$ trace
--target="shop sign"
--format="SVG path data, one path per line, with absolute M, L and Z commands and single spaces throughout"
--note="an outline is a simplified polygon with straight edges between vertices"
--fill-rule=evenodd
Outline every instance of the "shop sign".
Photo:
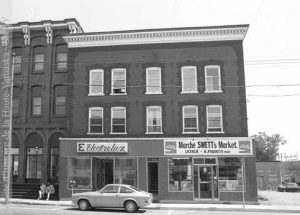
M 181 139 L 177 140 L 171 139 L 164 139 L 164 155 L 203 155 L 216 156 L 220 155 L 229 156 L 238 156 L 253 155 L 252 139 L 250 138 L 215 139 L 199 138 L 193 139 Z
M 127 153 L 128 151 L 128 146 L 127 142 L 77 142 L 77 152 L 83 152 L 102 153 Z

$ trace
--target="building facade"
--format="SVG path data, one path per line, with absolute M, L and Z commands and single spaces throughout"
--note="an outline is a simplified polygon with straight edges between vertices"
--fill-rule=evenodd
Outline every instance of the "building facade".
M 248 136 L 245 85 L 243 50 L 242 43 L 248 29 L 248 25 L 146 30 L 93 33 L 81 33 L 63 36 L 68 46 L 68 79 L 69 87 L 67 91 L 68 110 L 66 114 L 68 128 L 64 137 L 60 138 L 60 151 L 59 194 L 62 199 L 71 197 L 71 193 L 98 189 L 109 183 L 124 183 L 133 185 L 153 193 L 159 201 L 243 201 L 257 201 L 255 156 L 252 141 Z
M 68 48 L 62 36 L 67 34 L 81 32 L 83 31 L 76 19 L 67 19 L 60 21 L 53 21 L 47 20 L 39 22 L 22 22 L 11 25 L 9 28 L 12 32 L 12 43 L 13 65 L 14 78 L 12 111 L 13 117 L 12 148 L 11 152 L 12 160 L 12 178 L 14 184 L 35 183 L 49 179 L 56 183 L 58 182 L 59 138 L 66 136 L 67 132 L 66 103 L 68 74 L 67 70 Z

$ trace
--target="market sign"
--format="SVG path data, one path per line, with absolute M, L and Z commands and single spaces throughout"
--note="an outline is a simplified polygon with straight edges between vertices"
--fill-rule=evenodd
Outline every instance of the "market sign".
M 127 153 L 128 151 L 128 146 L 127 142 L 77 142 L 77 152 L 83 152 L 102 153 Z
M 193 139 L 180 139 L 176 140 L 172 139 L 164 139 L 164 154 L 167 155 L 206 155 L 213 156 L 218 155 L 231 156 L 240 156 L 253 155 L 252 138 L 228 138 L 224 139 L 220 138 L 221 139 L 199 138 L 195 138 Z

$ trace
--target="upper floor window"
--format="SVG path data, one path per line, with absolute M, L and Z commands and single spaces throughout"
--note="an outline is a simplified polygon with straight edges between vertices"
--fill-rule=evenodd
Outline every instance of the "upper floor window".
M 111 110 L 111 133 L 126 133 L 126 108 L 124 107 L 113 107 Z
M 182 93 L 198 93 L 197 84 L 197 70 L 195 66 L 185 66 L 181 68 L 182 82 Z
M 184 106 L 183 109 L 183 133 L 194 133 L 199 132 L 198 125 L 198 107 L 196 106 Z
M 15 87 L 14 85 L 13 89 L 13 93 L 12 108 L 12 112 L 13 116 L 17 116 L 19 115 L 20 107 L 20 102 L 21 92 L 21 88 L 19 87 Z
M 34 71 L 32 72 L 37 73 L 43 72 L 44 68 L 44 47 L 40 46 L 34 48 Z
M 221 87 L 221 81 L 220 70 L 220 66 L 205 66 L 205 92 L 222 92 Z
M 42 87 L 40 86 L 36 86 L 32 87 L 32 109 L 31 111 L 33 116 L 39 116 L 41 115 L 42 107 Z
M 111 94 L 126 94 L 126 69 L 122 68 L 117 68 L 119 69 L 112 69 L 112 89 Z
M 56 86 L 55 89 L 55 93 L 54 110 L 54 115 L 59 116 L 64 116 L 66 113 L 66 86 Z
M 56 65 L 57 71 L 66 71 L 67 67 L 67 47 L 64 45 L 60 45 L 56 47 Z
M 14 48 L 13 51 L 13 70 L 14 74 L 21 74 L 22 68 L 22 48 Z
M 160 94 L 162 93 L 161 88 L 161 68 L 157 67 L 151 67 L 146 69 L 146 94 Z
M 103 134 L 103 108 L 99 107 L 93 107 L 89 108 L 89 126 L 88 133 L 95 134 Z
M 102 69 L 92 69 L 94 70 L 90 70 L 89 83 L 89 95 L 104 95 L 104 70 Z
M 147 110 L 147 132 L 145 133 L 162 133 L 162 108 L 159 106 L 148 106 L 146 112 Z
M 222 110 L 222 106 L 220 105 L 208 105 L 210 106 L 206 106 L 207 124 L 207 132 L 210 133 L 214 133 L 223 132 L 223 127 Z

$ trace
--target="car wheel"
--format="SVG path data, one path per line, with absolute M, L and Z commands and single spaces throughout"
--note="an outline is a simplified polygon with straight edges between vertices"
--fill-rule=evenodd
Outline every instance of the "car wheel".
M 78 205 L 79 209 L 85 211 L 83 210 L 88 210 L 90 206 L 89 202 L 86 200 L 80 200 L 78 203 Z
M 135 202 L 133 201 L 127 201 L 126 200 L 125 205 L 124 207 L 127 212 L 132 213 L 136 211 L 137 210 L 137 206 Z

